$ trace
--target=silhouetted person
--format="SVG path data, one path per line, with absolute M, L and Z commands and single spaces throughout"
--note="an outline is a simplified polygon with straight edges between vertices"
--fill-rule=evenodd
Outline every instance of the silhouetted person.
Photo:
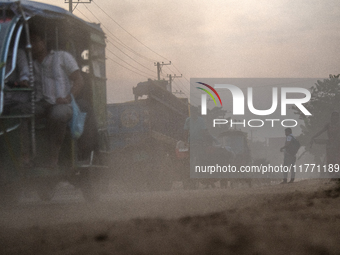
M 292 129 L 290 128 L 286 128 L 285 131 L 286 138 L 285 145 L 281 148 L 280 149 L 281 152 L 284 152 L 284 161 L 283 166 L 287 166 L 290 170 L 291 174 L 291 179 L 289 182 L 289 183 L 293 183 L 295 179 L 295 172 L 293 166 L 295 165 L 296 159 L 296 155 L 292 152 L 291 148 L 293 144 L 293 139 L 295 139 L 295 138 L 292 134 Z M 282 184 L 288 183 L 287 182 L 288 176 L 288 172 L 283 171 L 283 180 Z

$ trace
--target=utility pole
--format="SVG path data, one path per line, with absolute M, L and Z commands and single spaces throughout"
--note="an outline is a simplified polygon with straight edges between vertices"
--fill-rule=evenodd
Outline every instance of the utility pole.
M 74 0 L 64 0 L 66 1 L 64 2 L 69 4 L 69 12 L 72 13 L 73 13 L 74 9 L 76 8 L 79 3 L 86 4 L 91 3 L 92 0 L 84 1 L 76 0 L 78 1 Z M 73 3 L 76 3 L 76 6 L 73 10 Z
M 166 75 L 169 77 L 169 91 L 172 92 L 172 81 L 176 78 L 182 78 L 182 73 L 181 76 L 177 76 L 175 73 L 172 77 L 171 73 L 170 75 Z
M 162 66 L 165 65 L 171 65 L 171 61 L 168 62 L 170 63 L 163 63 L 165 62 L 159 63 L 161 62 L 154 63 L 155 66 L 157 66 L 157 72 L 158 80 L 160 80 L 160 75 Z

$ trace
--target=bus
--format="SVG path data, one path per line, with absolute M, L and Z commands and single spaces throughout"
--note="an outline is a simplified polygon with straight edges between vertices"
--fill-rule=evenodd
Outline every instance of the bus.
M 105 45 L 105 35 L 99 24 L 89 23 L 77 17 L 64 9 L 51 5 L 30 1 L 0 1 L 0 128 L 0 204 L 4 205 L 18 202 L 23 192 L 36 191 L 41 199 L 47 201 L 52 199 L 57 185 L 64 180 L 81 189 L 85 199 L 89 201 L 94 201 L 98 199 L 99 195 L 98 189 L 105 186 L 105 178 L 101 178 L 102 174 L 108 169 L 105 159 L 108 150 L 107 131 Z M 45 167 L 41 164 L 46 158 L 50 145 L 47 138 L 46 120 L 35 118 L 35 89 L 32 50 L 29 33 L 32 27 L 39 30 L 43 35 L 49 50 L 66 51 L 72 55 L 77 63 L 84 81 L 84 86 L 75 101 L 83 103 L 83 107 L 79 104 L 81 110 L 87 112 L 83 135 L 78 139 L 72 138 L 68 129 L 60 152 L 58 168 L 52 169 Z M 29 86 L 24 88 L 13 85 L 10 78 L 18 74 L 18 54 L 23 50 L 26 55 L 29 69 L 28 82 Z M 27 166 L 21 166 L 20 161 L 22 149 L 22 136 L 20 130 L 25 120 L 29 122 L 29 152 L 34 164 Z M 8 97 L 22 97 L 28 98 L 29 102 L 30 114 L 16 114 L 11 111 L 16 104 L 20 104 L 20 100 L 12 102 Z

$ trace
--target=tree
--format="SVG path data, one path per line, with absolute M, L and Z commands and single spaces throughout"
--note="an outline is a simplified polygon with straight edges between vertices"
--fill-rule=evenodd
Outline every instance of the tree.
M 302 131 L 302 134 L 299 138 L 303 145 L 308 145 L 311 138 L 314 135 L 326 125 L 330 120 L 330 116 L 333 111 L 340 111 L 340 84 L 339 75 L 329 75 L 329 79 L 325 79 L 322 81 L 318 80 L 312 88 L 311 86 L 311 100 L 303 105 L 313 114 L 310 116 L 306 116 L 295 107 L 294 108 L 300 119 L 303 119 L 304 123 L 301 127 Z M 311 151 L 314 155 L 320 154 L 320 148 L 316 148 Z

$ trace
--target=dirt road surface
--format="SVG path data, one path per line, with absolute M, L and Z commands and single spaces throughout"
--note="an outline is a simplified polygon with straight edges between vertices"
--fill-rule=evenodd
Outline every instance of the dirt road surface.
M 340 190 L 334 183 L 323 180 L 305 180 L 293 184 L 258 186 L 251 188 L 241 186 L 234 189 L 205 189 L 186 191 L 178 188 L 167 192 L 113 193 L 103 196 L 101 201 L 95 204 L 88 204 L 82 198 L 79 192 L 61 187 L 57 192 L 55 199 L 50 202 L 41 202 L 32 194 L 25 195 L 17 206 L 0 210 L 0 254 L 206 254 L 340 254 Z

